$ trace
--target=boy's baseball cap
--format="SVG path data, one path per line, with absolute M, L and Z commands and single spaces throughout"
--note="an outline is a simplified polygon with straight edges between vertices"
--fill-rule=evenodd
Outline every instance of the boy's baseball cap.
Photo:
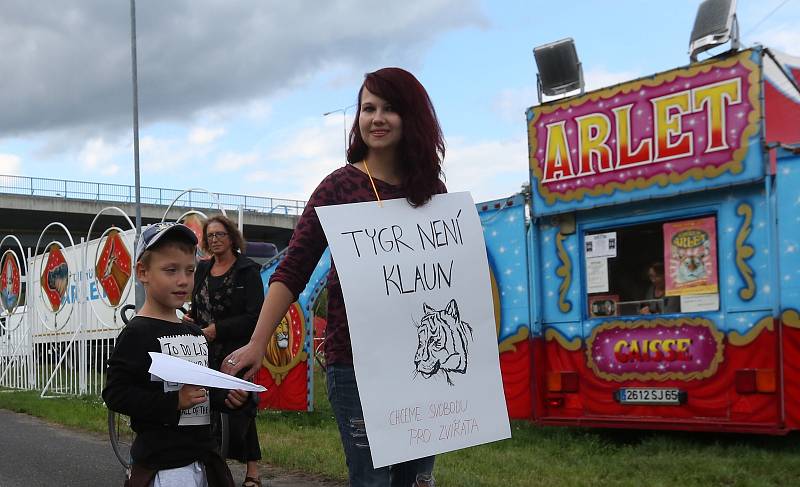
M 136 251 L 136 256 L 135 260 L 137 263 L 147 249 L 151 248 L 165 235 L 176 232 L 185 237 L 195 245 L 198 243 L 197 238 L 193 231 L 185 225 L 172 222 L 161 222 L 147 226 L 143 229 Z

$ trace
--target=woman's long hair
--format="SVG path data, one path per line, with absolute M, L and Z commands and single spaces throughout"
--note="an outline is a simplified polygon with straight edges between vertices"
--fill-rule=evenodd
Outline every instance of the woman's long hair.
M 398 156 L 402 173 L 402 182 L 408 202 L 415 207 L 425 204 L 439 189 L 439 178 L 442 173 L 441 165 L 445 155 L 445 143 L 434 107 L 424 87 L 411 73 L 400 68 L 388 67 L 365 75 L 365 80 L 359 92 L 357 105 L 360 111 L 362 94 L 365 87 L 372 93 L 390 103 L 392 107 L 402 119 L 402 137 L 398 147 Z M 349 135 L 350 144 L 347 153 L 347 162 L 353 163 L 365 160 L 369 149 L 361 136 L 358 116 L 356 116 Z

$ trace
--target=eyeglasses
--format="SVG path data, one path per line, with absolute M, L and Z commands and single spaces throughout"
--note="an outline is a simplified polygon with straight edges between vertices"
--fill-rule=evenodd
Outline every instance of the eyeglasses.
M 210 242 L 210 240 L 221 239 L 229 235 L 228 234 L 227 232 L 215 232 L 207 234 L 207 238 Z

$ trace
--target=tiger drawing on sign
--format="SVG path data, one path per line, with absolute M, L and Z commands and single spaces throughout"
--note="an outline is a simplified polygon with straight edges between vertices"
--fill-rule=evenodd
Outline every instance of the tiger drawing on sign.
M 418 344 L 414 360 L 416 373 L 421 374 L 426 380 L 440 373 L 444 375 L 448 383 L 452 386 L 451 373 L 466 374 L 468 362 L 468 345 L 473 339 L 471 326 L 460 319 L 458 308 L 456 301 L 452 299 L 444 310 L 435 310 L 423 302 L 423 310 L 424 314 L 417 326 Z

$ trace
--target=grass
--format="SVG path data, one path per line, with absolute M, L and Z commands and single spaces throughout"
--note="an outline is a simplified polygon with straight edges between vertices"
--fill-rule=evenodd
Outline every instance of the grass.
M 443 487 L 468 486 L 642 486 L 775 486 L 800 485 L 800 436 L 770 437 L 746 435 L 639 431 L 594 430 L 577 428 L 538 427 L 526 421 L 512 421 L 512 439 L 437 456 L 435 472 L 437 484 Z M 325 397 L 321 374 L 317 374 L 315 389 L 315 412 L 309 413 L 264 411 L 259 414 L 258 423 L 264 459 L 273 466 L 339 480 L 346 480 L 346 470 L 337 430 L 330 407 Z M 29 414 L 72 427 L 100 433 L 106 433 L 106 411 L 100 400 L 93 396 L 58 399 L 40 399 L 37 392 L 0 392 L 0 407 Z

